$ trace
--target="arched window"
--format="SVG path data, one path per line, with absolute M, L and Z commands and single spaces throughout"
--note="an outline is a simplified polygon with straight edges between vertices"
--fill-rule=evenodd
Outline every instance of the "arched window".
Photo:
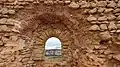
M 62 50 L 61 46 L 61 42 L 58 38 L 54 37 L 52 37 L 48 39 L 45 44 L 45 56 L 60 56 L 61 54 L 61 48 Z

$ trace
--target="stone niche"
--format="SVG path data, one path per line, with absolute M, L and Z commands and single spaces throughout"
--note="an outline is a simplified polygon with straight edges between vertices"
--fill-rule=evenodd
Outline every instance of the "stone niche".
M 66 61 L 69 60 L 70 54 L 70 46 L 71 46 L 73 42 L 73 38 L 70 36 L 72 35 L 71 31 L 68 27 L 70 23 L 70 21 L 66 20 L 67 18 L 61 15 L 58 15 L 54 13 L 43 13 L 43 14 L 35 16 L 31 19 L 27 20 L 28 25 L 26 25 L 24 24 L 23 28 L 25 28 L 21 30 L 21 33 L 26 33 L 21 35 L 24 35 L 30 38 L 31 38 L 32 46 L 33 44 L 32 53 L 32 57 L 35 62 L 36 66 L 39 67 L 43 62 L 44 64 L 45 67 L 51 66 L 49 65 L 51 64 L 52 66 L 55 65 L 57 62 L 58 64 L 64 62 L 62 61 Z M 52 37 L 55 37 L 59 39 L 61 42 L 61 55 L 59 56 L 60 57 L 56 56 L 58 58 L 55 58 L 49 59 L 52 57 L 46 56 L 45 55 L 45 47 L 46 41 L 50 38 Z

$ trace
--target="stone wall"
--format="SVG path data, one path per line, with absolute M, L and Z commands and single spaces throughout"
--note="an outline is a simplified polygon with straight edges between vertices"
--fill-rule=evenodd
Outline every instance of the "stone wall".
M 112 1 L 106 0 L 99 0 L 101 1 L 93 0 L 95 1 L 89 0 L 86 1 L 78 0 L 29 0 L 0 0 L 0 67 L 119 67 L 120 65 L 120 54 L 119 50 L 120 40 L 119 36 L 120 36 L 120 5 L 120 1 L 118 0 L 110 0 Z M 45 58 L 44 51 L 45 43 L 48 38 L 53 36 L 57 37 L 61 40 L 62 44 L 62 53 L 63 57 L 58 59 L 54 59 L 50 60 Z

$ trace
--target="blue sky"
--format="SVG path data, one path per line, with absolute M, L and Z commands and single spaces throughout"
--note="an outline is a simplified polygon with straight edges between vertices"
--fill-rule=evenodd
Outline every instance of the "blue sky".
M 45 44 L 45 49 L 61 49 L 61 43 L 59 39 L 55 37 L 52 37 L 48 39 Z

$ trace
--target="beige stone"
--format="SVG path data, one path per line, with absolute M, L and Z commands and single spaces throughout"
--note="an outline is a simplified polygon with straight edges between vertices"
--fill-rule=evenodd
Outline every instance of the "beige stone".
M 99 26 L 98 25 L 94 25 L 90 27 L 89 30 L 93 31 L 97 31 L 100 30 Z
M 2 40 L 1 42 L 0 40 L 0 46 L 4 45 L 3 44 Z
M 14 2 L 16 0 L 8 0 L 8 2 Z
M 33 2 L 35 0 L 23 0 L 29 2 Z
M 118 1 L 117 6 L 118 7 L 120 7 L 120 1 Z
M 116 24 L 117 28 L 120 29 L 120 24 Z
M 69 0 L 64 2 L 66 3 L 64 4 L 70 4 L 71 1 Z
M 101 30 L 107 30 L 108 29 L 106 24 L 101 24 L 100 26 Z
M 5 25 L 1 25 L 0 27 L 0 31 L 10 31 L 10 29 Z
M 109 14 L 107 17 L 108 20 L 115 20 L 116 18 L 117 17 L 112 14 Z
M 89 8 L 90 7 L 90 3 L 89 2 L 85 2 L 85 3 L 81 5 L 81 8 Z
M 98 19 L 92 15 L 88 15 L 90 16 L 86 19 L 89 21 L 96 21 Z
M 68 5 L 70 8 L 77 9 L 79 8 L 79 5 L 77 3 L 73 2 L 71 2 L 70 5 Z
M 6 24 L 7 19 L 6 18 L 2 18 L 1 20 L 0 18 L 0 24 Z
M 118 9 L 117 7 L 113 12 L 115 13 L 119 13 L 120 11 L 119 7 Z
M 94 8 L 98 5 L 95 3 L 91 2 L 90 5 L 90 7 Z
M 3 14 L 8 14 L 8 9 L 6 8 L 2 8 L 1 11 L 2 14 L 5 15 Z
M 97 12 L 97 8 L 94 8 L 88 12 L 91 14 L 96 13 Z
M 112 37 L 108 31 L 104 31 L 106 32 L 101 32 L 99 35 L 102 40 L 108 40 L 112 38 L 110 37 Z
M 116 54 L 118 55 L 114 55 L 113 58 L 119 61 L 120 61 L 120 54 Z
M 8 0 L 1 0 L 2 2 L 6 2 Z
M 109 5 L 108 3 L 107 7 L 114 7 L 112 8 L 116 7 L 116 3 L 113 1 L 109 1 Z
M 98 12 L 102 13 L 103 11 L 104 13 L 105 8 L 100 7 L 99 9 L 98 7 Z
M 8 13 L 12 15 L 15 14 L 15 10 L 8 10 Z
M 44 4 L 51 5 L 53 5 L 53 1 L 44 1 Z
M 107 16 L 101 16 L 103 17 L 99 17 L 98 20 L 101 21 L 106 21 L 107 20 Z
M 120 20 L 120 15 L 115 19 Z
M 14 46 L 14 47 L 18 46 L 18 43 L 10 41 L 9 41 L 4 45 L 7 46 Z
M 111 21 L 108 27 L 110 29 L 108 30 L 113 30 L 117 29 L 117 26 L 116 26 L 114 21 Z
M 107 2 L 105 1 L 99 1 L 97 4 L 98 7 L 105 7 L 107 4 Z
M 113 11 L 115 9 L 110 8 L 106 8 L 104 12 L 104 13 L 108 13 Z

